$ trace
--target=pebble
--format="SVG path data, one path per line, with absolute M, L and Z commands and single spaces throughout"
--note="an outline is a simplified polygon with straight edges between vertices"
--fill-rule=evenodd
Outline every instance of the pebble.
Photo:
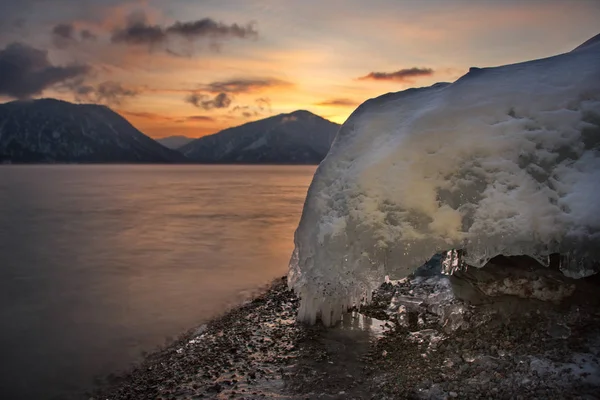
M 143 363 L 93 397 L 120 400 L 136 398 L 170 398 L 174 396 L 192 398 L 223 396 L 237 398 L 273 397 L 273 388 L 279 385 L 294 394 L 291 398 L 328 398 L 332 397 L 388 399 L 416 397 L 415 387 L 434 398 L 443 398 L 445 393 L 452 398 L 569 398 L 584 397 L 594 393 L 582 385 L 572 385 L 574 372 L 565 370 L 573 353 L 587 351 L 586 336 L 600 338 L 600 313 L 581 307 L 578 312 L 563 317 L 569 321 L 568 341 L 564 337 L 566 324 L 561 324 L 559 329 L 545 322 L 549 311 L 543 309 L 505 321 L 499 316 L 484 318 L 486 314 L 465 306 L 464 321 L 468 322 L 468 327 L 449 331 L 443 327 L 439 316 L 423 300 L 414 316 L 414 325 L 404 326 L 395 323 L 395 314 L 385 314 L 394 293 L 428 299 L 437 293 L 435 286 L 427 286 L 427 280 L 417 284 L 411 278 L 396 285 L 390 284 L 374 295 L 374 305 L 362 307 L 360 312 L 384 320 L 391 326 L 380 339 L 372 341 L 370 353 L 353 369 L 335 357 L 334 351 L 346 351 L 351 342 L 338 349 L 323 347 L 324 328 L 280 321 L 294 321 L 298 302 L 282 279 L 263 295 L 218 319 L 211 321 L 201 331 L 201 338 L 192 334 L 182 337 L 165 350 L 151 355 Z M 544 368 L 551 368 L 553 361 L 562 374 L 560 378 L 544 373 Z M 418 343 L 410 340 L 414 331 L 428 332 Z M 309 360 L 304 369 L 298 367 L 303 359 Z M 264 382 L 274 382 L 275 386 L 263 387 Z M 548 335 L 549 325 L 556 337 Z M 458 305 L 451 299 L 448 304 Z

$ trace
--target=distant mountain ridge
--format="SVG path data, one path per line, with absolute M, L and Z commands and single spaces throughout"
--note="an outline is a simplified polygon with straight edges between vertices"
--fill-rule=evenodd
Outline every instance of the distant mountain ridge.
M 176 150 L 180 148 L 194 140 L 195 139 L 186 136 L 180 135 L 176 135 L 172 136 L 161 138 L 155 140 L 166 147 L 171 149 Z
M 318 164 L 327 154 L 340 126 L 305 110 L 282 114 L 230 128 L 198 139 L 176 136 L 155 140 L 143 134 L 121 116 L 104 105 L 86 104 L 76 104 L 54 99 L 16 101 L 0 104 L 0 163 L 210 163 L 233 164 L 237 163 L 260 164 Z
M 221 163 L 228 164 L 232 163 L 265 164 L 317 164 L 326 156 L 338 130 L 340 125 L 327 120 L 308 111 L 301 110 L 286 114 L 282 114 L 249 123 L 236 127 L 226 129 L 215 134 L 199 138 L 177 149 L 194 162 L 207 163 Z
M 186 162 L 186 158 L 179 152 L 166 148 L 138 130 L 124 118 L 106 106 L 91 104 L 76 104 L 53 99 L 42 99 L 38 100 L 16 101 L 0 104 L 0 162 L 33 163 L 55 162 L 60 163 L 166 163 Z

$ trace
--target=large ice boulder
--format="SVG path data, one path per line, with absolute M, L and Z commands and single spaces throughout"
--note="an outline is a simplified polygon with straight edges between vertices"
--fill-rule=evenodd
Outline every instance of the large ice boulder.
M 548 58 L 493 68 L 474 68 L 455 82 L 387 94 L 367 101 L 356 110 L 342 126 L 328 155 L 316 172 L 308 193 L 300 223 L 295 235 L 295 250 L 290 264 L 289 283 L 301 298 L 300 319 L 313 323 L 319 314 L 326 325 L 336 321 L 346 308 L 365 299 L 387 277 L 401 279 L 437 252 L 461 248 L 464 262 L 479 268 L 496 255 L 528 255 L 544 264 L 551 253 L 561 253 L 565 275 L 579 277 L 591 274 L 600 256 L 600 37 L 596 37 L 571 52 Z

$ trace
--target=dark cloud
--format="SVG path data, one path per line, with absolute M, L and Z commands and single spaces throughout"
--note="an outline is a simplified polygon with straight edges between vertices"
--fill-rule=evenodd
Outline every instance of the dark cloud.
M 151 45 L 151 46 L 163 43 L 167 37 L 163 29 L 157 25 L 151 26 L 144 23 L 136 23 L 125 28 L 114 31 L 110 40 L 114 43 L 125 43 L 135 45 Z
M 229 108 L 233 100 L 233 95 L 244 93 L 249 93 L 270 87 L 279 86 L 287 86 L 292 84 L 288 82 L 272 78 L 265 78 L 261 79 L 238 79 L 214 82 L 204 85 L 199 89 L 191 92 L 185 99 L 185 101 L 197 107 L 207 110 L 219 108 Z M 265 97 L 259 97 L 254 100 L 254 105 L 237 105 L 229 110 L 232 113 L 238 113 L 242 115 L 246 113 L 250 113 L 255 116 L 265 112 L 271 113 L 271 102 L 269 98 Z
M 27 98 L 39 94 L 48 88 L 56 84 L 63 83 L 72 79 L 84 76 L 90 72 L 90 67 L 85 65 L 54 66 L 49 60 L 46 52 L 21 43 L 13 43 L 0 51 L 0 94 L 20 99 Z
M 344 107 L 355 106 L 359 103 L 351 99 L 347 98 L 332 98 L 334 99 L 329 99 L 315 104 L 315 105 L 324 106 L 337 106 Z
M 126 98 L 135 97 L 140 93 L 136 90 L 124 87 L 123 85 L 117 82 L 112 81 L 108 81 L 100 84 L 96 87 L 95 92 L 96 100 L 99 102 L 109 104 L 121 104 Z
M 90 30 L 84 29 L 82 30 L 81 30 L 79 34 L 81 39 L 84 40 L 94 41 L 97 39 L 97 35 L 96 35 L 92 32 Z
M 52 31 L 52 35 L 53 41 L 55 46 L 62 49 L 67 47 L 71 44 L 77 42 L 74 36 L 75 30 L 73 24 L 62 23 L 53 27 Z
M 197 107 L 202 108 L 206 110 L 216 109 L 227 108 L 231 105 L 232 99 L 227 93 L 220 93 L 212 98 L 206 94 L 194 92 L 187 96 L 185 100 L 189 103 Z
M 90 102 L 112 105 L 120 105 L 129 98 L 137 96 L 140 92 L 134 89 L 128 88 L 117 82 L 111 81 L 106 81 L 94 86 L 93 85 L 78 83 L 71 87 L 77 101 Z
M 267 111 L 267 109 L 269 113 L 272 111 L 271 102 L 269 98 L 265 97 L 263 97 L 255 99 L 255 102 L 260 111 Z
M 257 79 L 249 78 L 250 79 L 243 78 L 241 79 L 234 79 L 226 81 L 219 81 L 210 83 L 205 86 L 205 90 L 214 93 L 220 92 L 233 93 L 247 93 L 267 88 L 291 86 L 290 82 L 285 81 L 274 78 L 261 78 Z
M 248 105 L 238 105 L 232 108 L 231 113 L 238 113 L 242 116 L 246 118 L 252 117 L 253 116 L 257 116 L 261 115 L 261 113 L 260 109 L 257 109 Z
M 203 18 L 203 19 L 191 22 L 178 22 L 166 28 L 165 33 L 170 34 L 179 35 L 188 39 L 194 39 L 202 37 L 216 38 L 220 39 L 229 38 L 255 38 L 259 35 L 251 23 L 244 26 L 235 23 L 231 25 L 227 25 L 213 20 L 209 18 Z
M 73 39 L 74 35 L 74 26 L 71 24 L 62 23 L 55 26 L 52 30 L 53 35 L 66 39 Z
M 358 78 L 360 80 L 374 80 L 393 81 L 397 81 L 404 82 L 408 81 L 412 78 L 423 76 L 430 76 L 434 74 L 434 70 L 430 68 L 420 68 L 414 67 L 407 69 L 403 69 L 393 72 L 372 72 L 365 76 Z
M 67 88 L 71 89 L 74 93 L 77 101 L 81 101 L 83 99 L 89 99 L 93 94 L 95 90 L 93 86 L 84 84 L 78 81 L 71 85 L 67 85 Z
M 211 40 L 211 49 L 218 50 L 219 46 L 213 40 L 221 40 L 233 38 L 239 38 L 244 39 L 257 37 L 258 33 L 252 24 L 242 26 L 238 24 L 227 25 L 209 18 L 204 18 L 196 21 L 184 22 L 178 22 L 166 27 L 154 24 L 149 24 L 145 15 L 141 12 L 130 14 L 124 27 L 114 30 L 111 39 L 112 43 L 121 43 L 133 45 L 146 45 L 153 47 L 166 44 L 170 38 L 193 40 L 204 38 Z
M 68 47 L 81 41 L 85 41 L 87 40 L 91 41 L 96 40 L 97 36 L 90 31 L 86 29 L 77 32 L 73 24 L 67 23 L 61 23 L 53 27 L 52 32 L 51 30 L 54 45 L 58 48 L 63 49 Z
M 111 41 L 114 43 L 124 43 L 134 45 L 148 45 L 153 46 L 165 42 L 167 38 L 167 35 L 162 27 L 158 25 L 151 25 L 148 23 L 146 14 L 143 11 L 139 10 L 128 14 L 125 27 L 114 30 L 112 34 Z
M 198 107 L 202 106 L 200 105 L 203 100 L 204 99 L 208 96 L 197 93 L 190 93 L 185 99 L 185 101 L 197 107 Z
M 208 102 L 211 106 L 213 108 L 228 108 L 231 103 L 231 98 L 225 93 L 220 93 L 213 99 Z

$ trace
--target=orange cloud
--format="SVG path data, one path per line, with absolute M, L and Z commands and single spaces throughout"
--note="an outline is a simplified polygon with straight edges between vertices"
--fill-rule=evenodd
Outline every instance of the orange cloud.
M 409 82 L 414 78 L 424 76 L 430 76 L 434 74 L 434 70 L 430 68 L 425 68 L 411 67 L 413 68 L 403 69 L 393 72 L 372 72 L 362 77 L 358 78 L 358 80 L 365 80 L 386 81 Z
M 204 86 L 204 89 L 212 93 L 226 92 L 231 93 L 245 93 L 261 91 L 271 88 L 290 88 L 294 85 L 289 82 L 275 78 L 240 78 L 228 80 L 212 82 Z
M 348 98 L 334 98 L 332 99 L 324 100 L 324 101 L 317 103 L 314 105 L 321 106 L 345 107 L 354 107 L 356 106 L 360 103 L 356 101 Z
M 183 121 L 195 121 L 210 122 L 214 122 L 215 120 L 215 118 L 207 116 L 190 116 L 185 118 L 184 117 Z

